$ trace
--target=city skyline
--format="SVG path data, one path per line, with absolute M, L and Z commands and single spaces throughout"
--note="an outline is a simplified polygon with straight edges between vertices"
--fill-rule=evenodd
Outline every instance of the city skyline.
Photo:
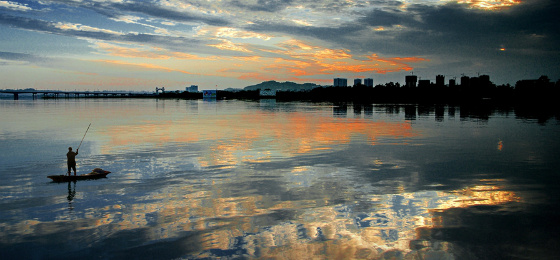
M 406 75 L 432 75 L 425 78 L 435 82 L 435 76 L 442 74 L 446 80 L 462 76 L 491 75 L 494 83 L 515 85 L 516 81 L 547 75 L 554 82 L 560 78 L 559 32 L 557 28 L 560 3 L 550 0 L 513 0 L 491 1 L 466 0 L 394 1 L 235 1 L 221 2 L 165 0 L 143 1 L 108 0 L 84 1 L 0 1 L 0 76 L 3 80 L 0 88 L 143 90 L 152 90 L 156 87 L 180 89 L 197 84 L 201 90 L 210 89 L 240 88 L 269 80 L 330 85 L 334 78 L 362 79 L 373 78 L 375 85 L 385 82 L 404 82 Z

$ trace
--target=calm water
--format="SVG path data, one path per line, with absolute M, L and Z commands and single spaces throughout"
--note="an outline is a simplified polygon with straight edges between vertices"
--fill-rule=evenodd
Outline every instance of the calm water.
M 56 258 L 105 259 L 195 259 L 203 258 L 334 259 L 552 259 L 560 257 L 559 165 L 560 125 L 556 117 L 530 117 L 515 109 L 487 110 L 477 108 L 334 104 L 329 103 L 216 101 L 92 99 L 0 101 L 0 259 L 51 259 Z M 91 127 L 77 157 L 79 175 L 98 167 L 113 172 L 105 179 L 58 184 L 50 182 L 45 176 L 65 173 L 67 147 L 77 148 L 89 123 Z

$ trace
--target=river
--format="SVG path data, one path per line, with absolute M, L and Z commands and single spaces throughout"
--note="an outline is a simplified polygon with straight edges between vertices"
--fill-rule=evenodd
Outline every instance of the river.
M 128 99 L 40 99 L 36 100 L 0 100 L 0 178 L 0 259 L 15 259 L 349 259 L 557 259 L 560 255 L 559 168 L 560 120 L 553 116 L 533 116 L 512 108 L 497 109 L 480 107 L 280 102 L 274 100 L 244 101 Z M 90 127 L 76 157 L 78 174 L 88 173 L 96 168 L 112 171 L 106 179 L 53 184 L 47 176 L 67 173 L 66 154 L 69 146 L 77 149 L 90 122 Z

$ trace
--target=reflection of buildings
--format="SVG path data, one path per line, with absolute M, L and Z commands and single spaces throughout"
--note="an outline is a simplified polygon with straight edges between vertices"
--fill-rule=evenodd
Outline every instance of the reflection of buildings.
M 445 108 L 443 105 L 436 105 L 435 110 L 435 117 L 436 121 L 440 122 L 443 121 L 444 118 Z
M 405 120 L 416 120 L 416 106 L 412 105 L 406 105 L 405 108 Z
M 347 87 L 347 79 L 345 78 L 334 78 L 334 87 Z
M 333 106 L 333 116 L 336 117 L 345 117 L 347 116 L 347 112 L 348 108 L 347 109 L 347 104 L 343 103 L 344 104 L 341 104 Z
M 366 116 L 371 117 L 373 114 L 373 105 L 371 104 L 365 104 L 364 107 L 364 112 Z

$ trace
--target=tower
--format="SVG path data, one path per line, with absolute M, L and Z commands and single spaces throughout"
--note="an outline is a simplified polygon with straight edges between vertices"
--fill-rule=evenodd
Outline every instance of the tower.
M 354 86 L 357 86 L 362 85 L 362 80 L 358 78 L 356 79 L 354 79 Z
M 406 87 L 411 88 L 415 88 L 417 83 L 417 76 L 415 75 L 410 75 L 405 77 Z
M 345 78 L 334 78 L 334 87 L 347 87 L 347 79 Z
M 436 78 L 436 85 L 439 86 L 443 86 L 445 85 L 444 80 L 445 82 L 445 77 L 442 75 L 437 75 Z
M 371 78 L 367 78 L 365 79 L 364 80 L 364 85 L 367 87 L 373 87 L 373 79 Z

